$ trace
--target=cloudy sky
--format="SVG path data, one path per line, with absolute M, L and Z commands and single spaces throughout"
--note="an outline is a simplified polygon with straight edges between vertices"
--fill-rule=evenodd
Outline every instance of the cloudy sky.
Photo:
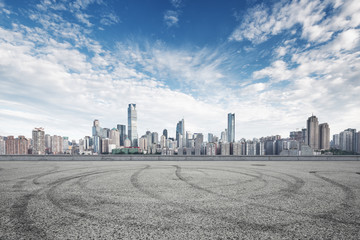
M 119 124 L 127 124 L 127 107 L 129 103 L 136 103 L 138 112 L 138 132 L 141 137 L 147 130 L 161 132 L 165 127 L 174 137 L 176 123 L 184 117 L 186 130 L 193 132 L 212 133 L 218 136 L 227 126 L 227 113 L 236 113 L 236 139 L 258 137 L 279 134 L 286 138 L 290 131 L 303 128 L 309 115 L 315 114 L 321 122 L 329 122 L 332 135 L 350 127 L 360 129 L 360 1 L 348 0 L 255 1 L 163 0 L 71 0 L 0 0 L 0 135 L 24 135 L 30 137 L 33 127 L 44 127 L 47 134 L 67 136 L 71 139 L 78 139 L 91 134 L 92 121 L 99 118 L 101 126 L 111 128 Z

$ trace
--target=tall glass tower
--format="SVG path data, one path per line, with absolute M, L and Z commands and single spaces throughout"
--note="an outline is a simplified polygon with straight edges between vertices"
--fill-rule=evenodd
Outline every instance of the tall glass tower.
M 227 141 L 230 142 L 235 142 L 235 113 L 231 114 L 233 113 L 228 113 L 228 118 L 227 135 Z
M 131 146 L 136 147 L 138 146 L 138 142 L 137 125 L 137 117 L 136 104 L 129 104 L 128 111 L 128 138 L 129 138 L 131 142 Z
M 176 130 L 176 139 L 178 144 L 178 148 L 180 146 L 186 146 L 186 141 L 185 130 L 185 126 L 184 119 L 183 119 L 177 123 Z M 181 134 L 181 138 L 180 136 Z M 181 144 L 180 142 L 181 140 Z

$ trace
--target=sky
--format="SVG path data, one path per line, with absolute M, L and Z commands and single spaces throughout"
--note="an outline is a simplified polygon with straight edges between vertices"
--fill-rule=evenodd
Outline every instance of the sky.
M 288 137 L 290 132 L 306 127 L 306 119 L 313 114 L 318 117 L 319 123 L 328 122 L 332 135 L 348 128 L 360 128 L 360 1 L 348 0 L 323 0 L 280 1 L 232 0 L 223 1 L 199 0 L 39 0 L 0 0 L 0 136 L 23 135 L 30 137 L 33 128 L 42 126 L 47 134 L 65 136 L 77 140 L 91 134 L 92 121 L 99 119 L 101 127 L 113 128 L 118 124 L 127 124 L 127 108 L 129 103 L 136 103 L 138 118 L 138 135 L 142 136 L 147 130 L 161 133 L 165 127 L 173 138 L 177 122 L 184 117 L 186 130 L 195 133 L 203 133 L 206 139 L 209 132 L 218 136 L 227 126 L 227 113 L 235 113 L 236 125 L 236 139 L 278 135 Z

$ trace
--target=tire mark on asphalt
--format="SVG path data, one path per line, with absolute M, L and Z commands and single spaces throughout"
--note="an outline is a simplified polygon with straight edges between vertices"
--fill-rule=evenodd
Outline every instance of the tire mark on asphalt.
M 290 197 L 293 195 L 299 194 L 300 189 L 305 185 L 305 181 L 302 179 L 298 177 L 293 175 L 280 172 L 267 169 L 251 168 L 243 168 L 245 169 L 253 171 L 258 172 L 258 170 L 261 170 L 287 176 L 295 180 L 295 183 L 284 178 L 278 176 L 274 176 L 269 174 L 263 174 L 268 177 L 272 178 L 280 180 L 280 181 L 285 183 L 287 186 L 286 188 L 276 191 L 271 194 L 266 194 L 254 195 L 257 196 L 272 196 L 276 195 L 280 192 L 285 193 L 282 195 L 286 197 Z
M 131 175 L 130 180 L 131 184 L 137 189 L 141 192 L 145 194 L 154 199 L 156 199 L 162 201 L 162 200 L 161 196 L 153 192 L 149 191 L 143 187 L 143 186 L 139 181 L 139 177 L 142 172 L 150 168 L 150 165 L 146 165 L 145 167 L 140 169 L 133 174 Z
M 38 176 L 31 181 L 36 185 L 38 185 L 41 183 L 38 180 L 43 177 L 49 175 L 56 173 L 59 173 L 72 171 L 82 169 L 99 168 L 98 166 L 92 166 L 90 167 L 83 167 L 67 169 L 62 170 L 58 171 L 49 172 L 48 174 L 45 174 Z M 111 165 L 107 166 L 102 166 L 105 167 L 109 167 L 118 166 L 116 165 Z
M 40 190 L 38 190 L 31 193 L 24 195 L 17 199 L 16 199 L 15 203 L 11 206 L 11 212 L 10 217 L 13 224 L 15 228 L 15 232 L 18 238 L 33 239 L 47 239 L 46 232 L 42 229 L 37 227 L 34 222 L 30 217 L 27 211 L 30 200 L 36 196 Z
M 73 215 L 77 216 L 81 218 L 85 218 L 93 220 L 94 216 L 85 212 L 77 211 L 72 209 L 68 207 L 69 203 L 63 204 L 61 200 L 62 199 L 57 196 L 56 195 L 55 190 L 61 185 L 66 182 L 71 181 L 71 180 L 83 177 L 106 173 L 115 170 L 110 170 L 106 171 L 97 171 L 89 172 L 72 176 L 62 178 L 48 184 L 50 186 L 52 186 L 46 192 L 46 196 L 49 201 L 55 206 L 63 211 L 67 212 Z
M 360 223 L 343 221 L 331 218 L 325 215 L 309 214 L 278 208 L 262 204 L 252 203 L 248 203 L 247 205 L 266 209 L 295 215 L 299 215 L 310 218 L 315 219 L 319 219 L 326 220 L 338 223 L 347 224 L 357 225 Z M 294 193 L 298 192 L 300 188 L 302 188 L 305 183 L 302 179 L 292 175 L 283 173 L 285 175 L 291 178 L 295 179 L 295 184 L 285 179 L 265 174 L 267 176 L 275 178 L 284 181 L 288 184 L 288 188 L 286 189 Z M 237 199 L 211 191 L 205 188 L 197 186 L 196 184 L 190 182 L 184 178 L 181 174 L 181 167 L 174 165 L 177 169 L 176 170 L 178 178 L 196 189 L 200 190 L 223 197 L 229 200 L 236 201 L 240 201 Z M 283 227 L 294 224 L 298 223 L 298 221 L 286 224 L 282 224 Z M 236 173 L 236 171 L 227 170 L 227 171 Z M 219 169 L 211 169 L 214 170 L 221 170 Z M 205 169 L 210 169 L 209 167 Z M 279 171 L 275 173 L 280 173 Z M 258 171 L 253 171 L 256 172 Z M 276 171 L 271 171 L 274 172 Z
M 208 168 L 200 168 L 210 170 L 227 172 L 239 174 L 251 177 L 253 177 L 253 179 L 245 180 L 246 181 L 241 180 L 236 184 L 223 185 L 224 186 L 230 186 L 234 185 L 241 184 L 249 183 L 257 181 L 261 181 L 263 182 L 263 186 L 260 187 L 253 190 L 253 191 L 257 191 L 264 188 L 268 185 L 268 181 L 264 179 L 263 178 L 263 174 L 260 172 L 252 171 L 254 172 L 258 174 L 259 175 L 255 175 L 247 173 L 230 170 L 226 169 Z M 222 186 L 222 185 L 218 186 L 219 185 L 215 186 L 218 187 Z
M 15 183 L 12 188 L 17 189 L 22 189 L 24 184 L 29 180 L 36 178 L 37 178 L 51 174 L 55 172 L 56 172 L 57 168 L 58 170 L 59 168 L 60 167 L 56 166 L 51 169 L 51 170 L 38 174 L 36 174 L 19 178 L 20 180 Z
M 219 194 L 208 189 L 202 187 L 189 181 L 181 175 L 181 167 L 180 167 L 177 165 L 173 165 L 176 169 L 175 173 L 178 179 L 184 182 L 194 188 L 198 190 L 205 191 L 205 192 L 213 194 L 219 196 L 223 197 L 223 195 Z
M 360 226 L 360 222 L 352 221 L 345 221 L 339 220 L 334 218 L 334 215 L 341 211 L 351 211 L 351 207 L 355 207 L 355 203 L 356 197 L 355 193 L 347 186 L 331 179 L 326 177 L 319 174 L 319 170 L 312 174 L 330 184 L 339 188 L 343 191 L 345 195 L 345 199 L 344 199 L 342 204 L 336 209 L 331 210 L 333 211 L 326 212 L 322 214 L 317 214 L 319 217 L 327 220 L 334 221 L 341 223 L 350 224 Z
M 217 213 L 213 213 L 206 210 L 200 209 L 181 203 L 176 203 L 163 198 L 160 195 L 146 189 L 142 185 L 139 180 L 139 175 L 145 170 L 149 169 L 150 167 L 148 164 L 147 166 L 137 171 L 132 175 L 130 180 L 133 186 L 140 191 L 148 196 L 152 198 L 160 201 L 165 204 L 173 207 L 180 208 L 184 211 L 191 213 L 200 214 L 207 217 L 212 219 L 217 218 L 229 224 L 231 224 L 239 228 L 250 231 L 257 230 L 257 231 L 266 232 L 268 231 L 279 234 L 284 233 L 285 230 L 282 228 L 285 227 L 275 224 L 274 225 L 266 224 L 252 223 L 241 219 L 228 217 Z M 286 230 L 286 233 L 291 235 L 293 233 Z
M 313 175 L 337 187 L 338 187 L 344 192 L 345 196 L 344 202 L 342 206 L 345 208 L 348 208 L 354 205 L 356 197 L 354 192 L 347 186 L 333 180 L 329 178 L 319 175 L 318 171 L 317 173 L 316 171 Z

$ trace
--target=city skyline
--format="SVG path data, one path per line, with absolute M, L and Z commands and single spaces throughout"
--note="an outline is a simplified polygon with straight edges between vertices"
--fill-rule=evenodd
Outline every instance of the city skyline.
M 352 128 L 347 129 L 330 137 L 330 128 L 328 123 L 319 123 L 319 119 L 314 115 L 310 116 L 306 122 L 307 128 L 289 132 L 288 137 L 278 135 L 264 136 L 260 138 L 246 139 L 242 138 L 237 141 L 234 135 L 235 123 L 235 113 L 228 113 L 227 117 L 228 123 L 227 128 L 221 132 L 221 138 L 208 132 L 208 139 L 204 139 L 204 133 L 186 131 L 184 118 L 176 124 L 176 138 L 168 136 L 168 130 L 164 129 L 159 142 L 159 133 L 148 131 L 139 138 L 136 130 L 137 122 L 136 104 L 131 103 L 128 107 L 128 135 L 125 135 L 126 125 L 117 124 L 117 128 L 102 127 L 98 119 L 93 120 L 92 136 L 85 136 L 78 141 L 74 140 L 70 141 L 67 136 L 49 135 L 42 127 L 33 129 L 31 140 L 20 134 L 17 139 L 13 135 L 7 136 L 0 136 L 0 155 L 7 154 L 11 155 L 32 154 L 38 155 L 55 154 L 87 155 L 110 154 L 147 154 L 176 155 L 230 155 L 245 156 L 277 155 L 298 156 L 326 154 L 330 153 L 355 154 L 360 154 L 360 132 Z
M 286 137 L 290 131 L 307 127 L 303 119 L 314 112 L 318 118 L 326 121 L 331 128 L 331 136 L 348 128 L 360 129 L 360 59 L 359 55 L 360 35 L 358 16 L 360 5 L 359 1 L 318 1 L 314 0 L 273 2 L 265 1 L 195 1 L 170 0 L 154 3 L 147 1 L 132 1 L 112 2 L 96 0 L 56 1 L 20 1 L 0 0 L 0 135 L 24 135 L 31 138 L 31 129 L 41 125 L 48 133 L 79 139 L 89 134 L 88 126 L 94 118 L 100 120 L 103 126 L 127 125 L 127 103 L 137 103 L 138 134 L 148 131 L 161 133 L 164 128 L 169 130 L 169 136 L 175 136 L 174 123 L 185 118 L 187 131 L 207 133 L 213 133 L 218 136 L 227 126 L 226 114 L 233 112 L 237 113 L 235 133 L 237 139 L 243 137 L 247 139 L 278 134 Z

